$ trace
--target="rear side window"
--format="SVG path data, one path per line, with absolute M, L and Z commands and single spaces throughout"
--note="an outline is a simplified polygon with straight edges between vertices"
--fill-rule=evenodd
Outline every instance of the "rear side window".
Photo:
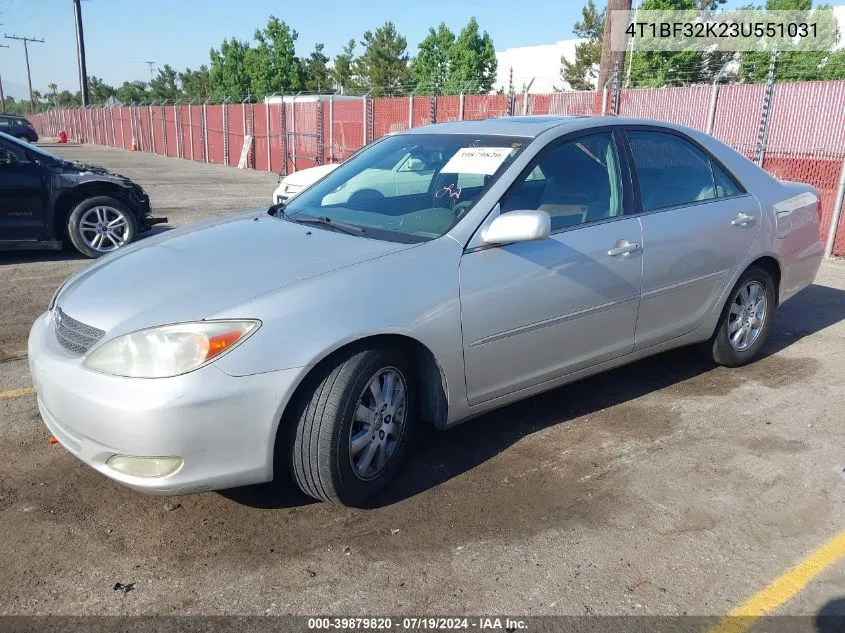
M 743 192 L 732 178 L 718 165 L 711 161 L 717 196 L 719 198 L 737 195 Z
M 692 144 L 673 134 L 645 131 L 629 131 L 627 135 L 638 177 L 642 200 L 643 210 L 647 211 L 716 198 L 712 171 L 709 158 L 700 150 Z

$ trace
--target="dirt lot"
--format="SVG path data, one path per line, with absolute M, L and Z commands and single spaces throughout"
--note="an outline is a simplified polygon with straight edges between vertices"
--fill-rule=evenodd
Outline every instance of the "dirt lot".
M 290 483 L 168 499 L 142 495 L 103 478 L 58 446 L 52 446 L 37 413 L 24 353 L 27 331 L 63 278 L 87 262 L 69 254 L 0 254 L 0 613 L 109 614 L 166 613 L 225 614 L 445 614 L 468 613 L 553 614 L 724 614 L 737 607 L 832 538 L 845 527 L 845 265 L 825 263 L 816 284 L 781 308 L 763 360 L 743 369 L 712 368 L 685 349 L 662 355 L 508 407 L 443 434 L 429 433 L 416 448 L 400 478 L 369 510 L 351 510 L 312 502 L 295 491 Z M 268 203 L 275 176 L 101 148 L 61 148 L 62 155 L 104 165 L 139 181 L 149 191 L 157 213 L 168 215 L 175 227 L 232 210 Z M 812 578 L 807 588 L 781 606 L 769 605 L 774 614 L 813 614 L 845 593 L 845 560 L 840 559 Z M 112 589 L 115 582 L 136 583 L 128 595 Z

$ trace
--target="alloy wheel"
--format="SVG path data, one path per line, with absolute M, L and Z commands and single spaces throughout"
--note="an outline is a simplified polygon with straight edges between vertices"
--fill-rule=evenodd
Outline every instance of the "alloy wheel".
M 358 399 L 349 436 L 349 456 L 353 471 L 358 478 L 367 481 L 377 478 L 385 469 L 395 453 L 403 435 L 407 411 L 407 385 L 402 373 L 394 367 L 379 369 L 371 378 Z
M 86 211 L 80 220 L 79 229 L 81 237 L 87 246 L 100 253 L 110 252 L 124 245 L 129 237 L 129 222 L 124 212 L 119 209 L 109 206 L 96 206 Z
M 731 304 L 727 325 L 729 344 L 737 351 L 745 351 L 757 341 L 763 328 L 767 314 L 767 299 L 765 289 L 761 283 L 751 280 L 744 284 L 736 294 Z

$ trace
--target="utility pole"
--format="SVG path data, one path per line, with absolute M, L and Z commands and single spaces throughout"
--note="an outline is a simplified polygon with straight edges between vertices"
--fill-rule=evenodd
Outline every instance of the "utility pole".
M 29 92 L 31 105 L 31 112 L 35 113 L 35 101 L 32 90 L 30 66 L 28 55 L 28 42 L 44 43 L 43 39 L 36 38 L 20 37 L 15 35 L 11 36 L 3 34 L 6 39 L 10 39 L 23 41 L 24 46 L 28 81 Z
M 151 82 L 153 78 L 154 68 L 155 61 L 147 61 L 143 63 L 145 63 L 149 65 L 150 78 Z
M 72 0 L 74 9 L 76 28 L 78 65 L 81 100 L 82 106 L 89 106 L 89 96 L 87 72 L 83 28 L 82 16 L 80 0 Z
M 5 100 L 2 82 L 2 78 L 0 75 L 0 112 L 5 112 Z M 9 45 L 0 44 L 0 48 L 9 48 Z
M 616 71 L 621 67 L 621 63 L 624 59 L 624 51 L 611 51 L 611 16 L 613 10 L 625 10 L 630 11 L 632 6 L 632 0 L 608 0 L 603 32 L 602 39 L 602 53 L 597 84 L 597 92 L 600 93 L 606 86 L 614 71 Z

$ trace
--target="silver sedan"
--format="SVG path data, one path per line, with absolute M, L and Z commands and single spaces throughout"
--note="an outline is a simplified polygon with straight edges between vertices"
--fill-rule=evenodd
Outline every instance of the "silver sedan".
M 694 130 L 650 121 L 600 118 L 520 117 L 436 125 L 386 137 L 367 147 L 285 205 L 277 205 L 157 235 L 101 259 L 68 279 L 30 330 L 29 359 L 42 419 L 66 449 L 108 477 L 140 490 L 169 495 L 270 481 L 283 464 L 302 491 L 316 498 L 351 505 L 362 504 L 392 479 L 422 422 L 443 429 L 486 411 L 670 348 L 695 344 L 716 363 L 736 367 L 750 362 L 761 353 L 776 307 L 812 282 L 821 262 L 818 191 L 808 185 L 780 182 L 725 145 Z

